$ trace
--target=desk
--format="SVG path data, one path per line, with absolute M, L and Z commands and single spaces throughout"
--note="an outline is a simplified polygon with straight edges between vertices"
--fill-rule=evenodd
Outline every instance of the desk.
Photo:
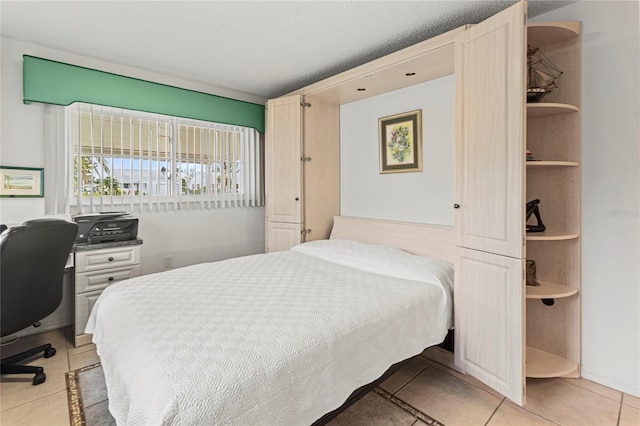
M 79 244 L 74 246 L 71 258 L 67 263 L 68 267 L 74 269 L 74 343 L 76 347 L 91 343 L 91 335 L 84 332 L 89 316 L 97 299 L 105 288 L 117 282 L 140 275 L 140 247 L 143 241 L 139 238 L 135 240 L 95 244 Z

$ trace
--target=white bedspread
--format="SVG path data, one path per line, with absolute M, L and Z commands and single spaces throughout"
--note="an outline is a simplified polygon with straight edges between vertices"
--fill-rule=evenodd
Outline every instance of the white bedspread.
M 115 284 L 105 290 L 92 311 L 86 331 L 92 333 L 104 370 L 111 413 L 119 425 L 154 425 L 169 424 L 192 425 L 307 425 L 341 405 L 355 389 L 376 379 L 391 365 L 421 352 L 424 348 L 442 342 L 451 323 L 451 293 L 453 274 L 449 265 L 408 254 L 397 249 L 338 240 L 328 240 L 303 244 L 289 251 L 231 259 L 226 261 L 202 264 L 139 277 Z

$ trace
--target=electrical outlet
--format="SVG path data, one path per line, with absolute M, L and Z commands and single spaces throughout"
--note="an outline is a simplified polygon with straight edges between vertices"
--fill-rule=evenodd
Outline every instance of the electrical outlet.
M 174 265 L 173 260 L 173 255 L 168 255 L 164 257 L 164 268 L 167 269 L 172 269 Z

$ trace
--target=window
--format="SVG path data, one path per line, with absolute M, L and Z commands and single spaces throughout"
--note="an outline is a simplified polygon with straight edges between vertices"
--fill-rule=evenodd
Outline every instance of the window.
M 195 208 L 213 208 L 262 205 L 262 153 L 260 136 L 254 129 L 144 113 L 114 108 L 83 104 L 75 104 L 65 108 L 66 133 L 69 167 L 68 197 L 71 213 L 113 210 L 153 210 Z

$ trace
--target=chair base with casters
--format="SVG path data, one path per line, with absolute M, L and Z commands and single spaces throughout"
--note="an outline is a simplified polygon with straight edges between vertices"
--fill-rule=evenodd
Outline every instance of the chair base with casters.
M 36 327 L 40 325 L 39 321 L 54 312 L 62 301 L 65 266 L 77 235 L 78 224 L 55 218 L 47 218 L 25 221 L 22 225 L 11 227 L 0 234 L 0 337 L 10 336 L 32 325 Z M 54 356 L 56 351 L 49 343 L 0 360 L 2 374 L 33 374 L 33 385 L 44 383 L 46 379 L 43 367 L 17 364 L 43 354 L 46 359 Z
M 56 354 L 56 349 L 50 344 L 46 344 L 14 355 L 1 360 L 1 374 L 34 374 L 33 385 L 37 385 L 46 382 L 46 376 L 43 367 L 17 364 L 17 363 L 43 352 L 45 358 L 50 358 Z

